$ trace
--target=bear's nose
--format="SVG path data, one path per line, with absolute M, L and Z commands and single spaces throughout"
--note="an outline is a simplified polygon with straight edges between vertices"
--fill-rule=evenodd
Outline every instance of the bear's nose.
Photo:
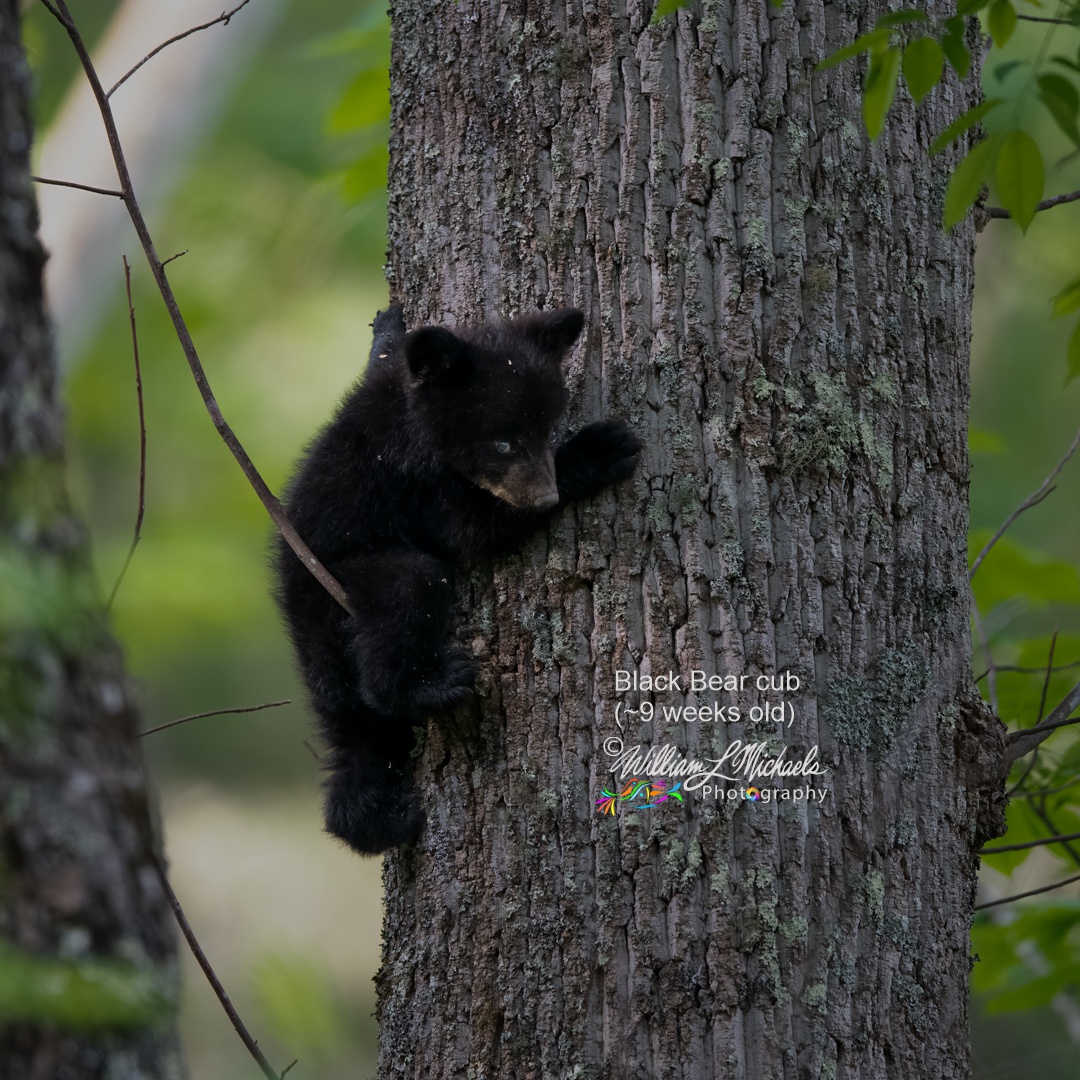
M 534 509 L 538 511 L 546 510 L 551 508 L 558 504 L 559 498 L 557 491 L 550 491 L 537 497 L 534 503 Z

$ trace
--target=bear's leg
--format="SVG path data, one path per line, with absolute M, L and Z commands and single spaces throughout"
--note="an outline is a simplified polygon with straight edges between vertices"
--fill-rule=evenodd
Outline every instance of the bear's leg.
M 476 666 L 464 650 L 450 645 L 449 634 L 453 593 L 450 567 L 427 553 L 406 550 L 360 555 L 334 568 L 356 612 L 352 650 L 355 657 L 359 693 L 364 702 L 381 715 L 416 718 L 454 708 L 470 698 Z
M 361 706 L 359 715 L 355 712 L 335 723 L 331 718 L 323 718 L 329 749 L 326 760 L 329 775 L 324 784 L 324 814 L 327 833 L 342 839 L 359 854 L 376 854 L 415 839 L 424 825 L 425 817 L 419 798 L 413 786 L 410 753 L 414 740 L 411 725 L 378 716 Z

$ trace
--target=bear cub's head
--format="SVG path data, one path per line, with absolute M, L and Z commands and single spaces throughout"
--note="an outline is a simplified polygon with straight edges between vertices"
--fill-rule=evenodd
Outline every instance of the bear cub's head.
M 407 334 L 403 345 L 407 374 L 407 398 L 410 417 L 431 442 L 440 460 L 481 488 L 519 510 L 541 512 L 559 503 L 554 458 L 555 430 L 568 402 L 560 363 L 582 331 L 584 316 L 579 309 L 565 309 L 531 314 L 506 322 L 456 330 L 427 326 Z

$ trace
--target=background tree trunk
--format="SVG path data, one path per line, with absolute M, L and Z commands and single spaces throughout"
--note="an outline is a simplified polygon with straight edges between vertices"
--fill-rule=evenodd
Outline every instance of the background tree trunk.
M 941 202 L 950 162 L 926 156 L 928 140 L 972 102 L 974 79 L 962 90 L 952 76 L 916 111 L 902 86 L 884 136 L 871 147 L 860 122 L 860 63 L 813 75 L 814 64 L 868 28 L 876 12 L 805 2 L 706 2 L 649 26 L 651 4 L 394 0 L 389 282 L 411 325 L 507 316 L 535 306 L 582 305 L 587 334 L 569 362 L 572 428 L 603 416 L 625 416 L 647 442 L 639 480 L 564 513 L 519 555 L 465 576 L 460 628 L 484 663 L 479 720 L 430 727 L 417 770 L 430 817 L 419 848 L 388 856 L 384 966 L 379 981 L 383 1077 L 567 1078 L 967 1077 L 967 977 L 978 842 L 998 825 L 1001 783 L 984 785 L 979 747 L 1002 745 L 971 684 L 966 567 L 967 416 L 973 226 L 942 233 Z M 796 760 L 816 744 L 827 767 L 825 803 L 715 801 L 688 793 L 685 803 L 601 817 L 593 803 L 611 779 L 604 743 L 612 736 L 716 759 L 734 739 L 766 739 Z M 614 723 L 616 669 L 797 676 L 793 725 Z M 697 695 L 750 708 L 766 694 Z M 694 701 L 685 694 L 655 694 L 656 703 Z
M 67 501 L 63 480 L 63 418 L 41 287 L 43 253 L 36 235 L 37 216 L 29 174 L 29 75 L 21 51 L 17 0 L 0 0 L 0 398 L 0 963 L 0 1074 L 21 1080 L 172 1078 L 182 1073 L 169 1018 L 176 980 L 174 928 L 153 863 L 155 845 L 146 782 L 135 736 L 137 718 L 124 681 L 121 658 L 103 623 L 100 598 L 91 581 L 86 538 Z

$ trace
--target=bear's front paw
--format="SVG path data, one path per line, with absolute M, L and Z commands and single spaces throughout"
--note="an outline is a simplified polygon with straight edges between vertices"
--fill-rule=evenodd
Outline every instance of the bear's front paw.
M 422 675 L 417 691 L 417 702 L 423 709 L 438 712 L 447 712 L 473 699 L 473 686 L 478 669 L 471 655 L 462 647 L 452 646 L 445 650 L 439 662 Z
M 569 499 L 588 497 L 631 476 L 636 468 L 642 446 L 641 440 L 621 421 L 602 421 L 586 426 L 559 448 L 556 454 L 556 470 L 560 496 Z

